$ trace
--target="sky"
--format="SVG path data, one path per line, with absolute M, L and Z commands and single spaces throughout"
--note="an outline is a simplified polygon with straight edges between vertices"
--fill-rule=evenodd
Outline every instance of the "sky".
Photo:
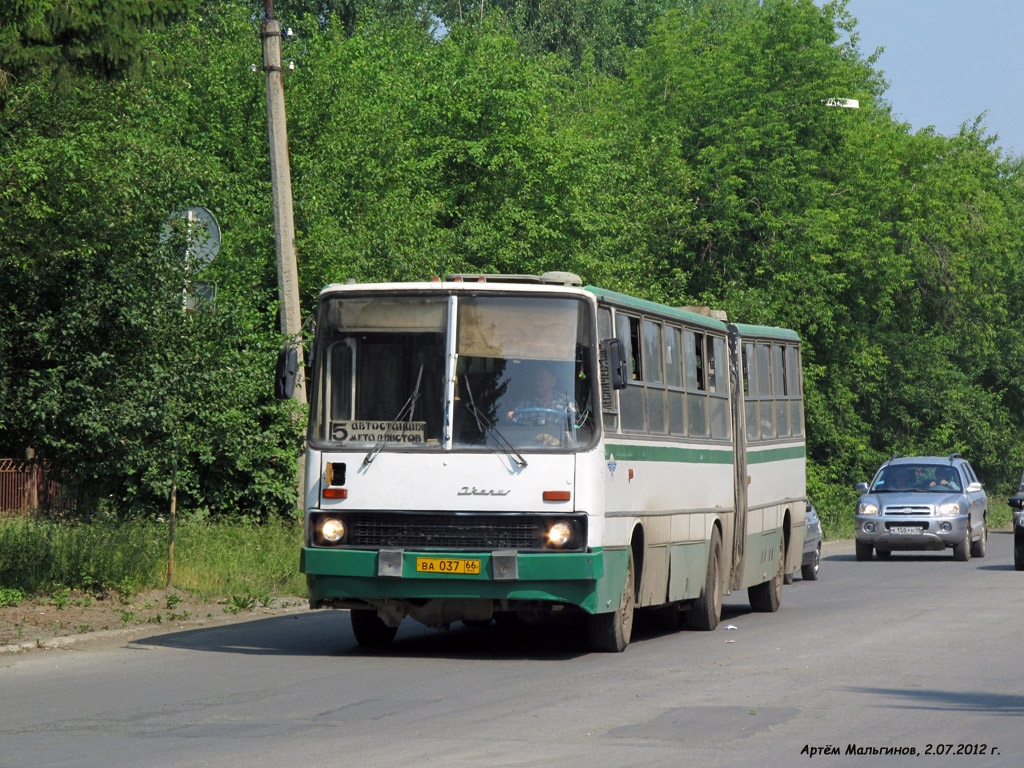
M 861 52 L 865 57 L 879 47 L 885 48 L 874 69 L 883 71 L 889 86 L 885 96 L 896 119 L 911 124 L 912 132 L 933 125 L 938 133 L 947 136 L 957 133 L 962 123 L 985 113 L 983 120 L 988 135 L 998 134 L 997 144 L 1010 154 L 1024 155 L 1024 45 L 1024 0 L 848 0 L 847 9 L 857 20 Z

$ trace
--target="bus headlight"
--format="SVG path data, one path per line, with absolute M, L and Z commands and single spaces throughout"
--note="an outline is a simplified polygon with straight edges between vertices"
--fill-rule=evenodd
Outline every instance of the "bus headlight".
M 572 538 L 573 533 L 571 525 L 564 521 L 558 521 L 551 525 L 546 535 L 548 545 L 553 547 L 560 548 L 568 544 Z
M 346 534 L 346 526 L 340 519 L 334 518 L 324 518 L 320 525 L 320 533 L 323 540 L 328 543 L 335 544 L 341 542 L 344 538 Z

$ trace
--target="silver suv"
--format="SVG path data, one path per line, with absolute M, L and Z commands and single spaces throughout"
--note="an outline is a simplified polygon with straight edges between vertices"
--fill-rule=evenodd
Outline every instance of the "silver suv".
M 940 550 L 952 547 L 955 560 L 966 561 L 973 557 L 984 557 L 987 545 L 987 497 L 970 464 L 957 453 L 947 457 L 895 457 L 880 467 L 871 484 L 858 483 L 856 489 L 862 494 L 857 504 L 855 518 L 856 558 L 860 561 L 870 560 L 874 549 L 879 558 L 886 558 L 895 550 Z

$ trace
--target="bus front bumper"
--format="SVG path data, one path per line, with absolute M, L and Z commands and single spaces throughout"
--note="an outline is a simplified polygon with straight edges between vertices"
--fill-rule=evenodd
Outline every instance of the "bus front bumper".
M 576 605 L 591 614 L 617 608 L 627 561 L 627 550 L 596 550 L 580 553 L 461 552 L 451 553 L 393 550 L 371 551 L 305 547 L 301 552 L 301 571 L 307 575 L 310 607 L 315 608 L 340 600 L 443 600 L 477 599 L 520 601 L 538 601 Z M 470 561 L 469 573 L 444 573 L 423 571 L 425 561 L 432 561 L 440 567 L 449 567 L 452 561 Z M 613 585 L 620 584 L 617 594 Z

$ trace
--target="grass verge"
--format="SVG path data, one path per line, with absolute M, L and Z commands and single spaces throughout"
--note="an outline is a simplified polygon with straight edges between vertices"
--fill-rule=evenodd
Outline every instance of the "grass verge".
M 33 595 L 54 594 L 69 590 L 88 592 L 115 590 L 125 595 L 166 586 L 168 566 L 168 525 L 151 521 L 67 523 L 16 518 L 0 520 L 0 586 L 7 590 L 5 599 L 12 600 L 15 594 Z M 180 522 L 176 529 L 174 556 L 174 586 L 208 599 L 220 596 L 248 595 L 259 599 L 274 595 L 306 596 L 305 579 L 297 570 L 301 540 L 301 524 L 291 521 L 276 521 L 261 525 L 236 523 Z

